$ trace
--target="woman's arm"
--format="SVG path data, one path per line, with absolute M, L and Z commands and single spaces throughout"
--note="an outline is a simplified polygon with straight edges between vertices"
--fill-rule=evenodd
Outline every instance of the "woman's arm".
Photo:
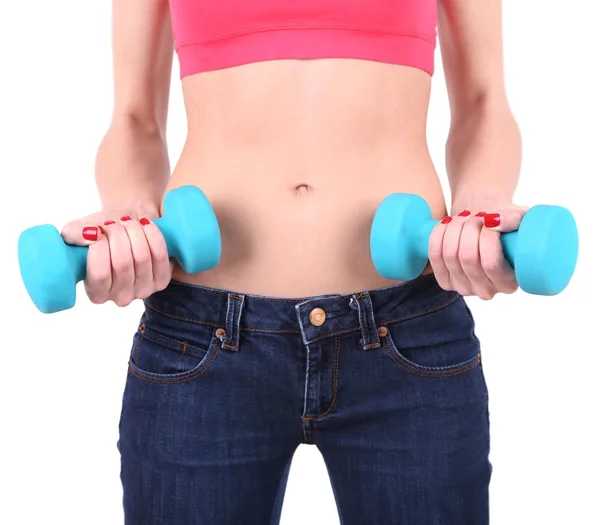
M 168 0 L 113 0 L 113 50 L 114 108 L 110 126 L 99 147 L 96 159 L 96 181 L 103 209 L 132 209 L 152 212 L 157 210 L 170 175 L 170 168 L 166 140 L 166 128 L 173 53 L 173 40 L 170 22 Z
M 444 219 L 434 228 L 430 237 L 429 249 L 430 263 L 441 288 L 458 291 L 461 295 L 476 295 L 483 299 L 492 299 L 496 293 L 513 293 L 518 287 L 514 272 L 503 255 L 498 232 L 517 229 L 525 210 L 512 204 L 521 166 L 521 138 L 518 126 L 509 108 L 504 83 L 501 0 L 438 0 L 439 23 L 438 30 L 451 113 L 451 125 L 446 147 L 446 166 L 452 195 L 451 216 Z
M 511 112 L 506 95 L 503 66 L 502 15 L 501 0 L 439 0 L 439 38 L 451 113 L 451 125 L 446 148 L 446 165 L 452 196 L 452 215 L 466 209 L 475 213 L 486 210 L 481 207 L 496 208 L 511 203 L 518 181 L 521 164 L 521 138 L 518 126 Z
M 165 135 L 173 53 L 173 44 L 167 0 L 113 0 L 114 109 L 110 125 L 99 147 L 96 158 L 96 181 L 102 205 L 101 211 L 66 224 L 61 233 L 67 244 L 89 245 L 85 282 L 85 289 L 91 301 L 98 304 L 111 300 L 119 306 L 126 306 L 136 298 L 143 299 L 167 286 L 171 278 L 172 266 L 169 260 L 165 241 L 158 227 L 149 218 L 158 217 L 163 194 L 170 175 L 170 169 Z

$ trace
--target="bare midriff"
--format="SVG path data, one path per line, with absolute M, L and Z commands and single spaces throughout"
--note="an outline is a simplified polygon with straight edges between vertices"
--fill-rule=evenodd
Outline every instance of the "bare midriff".
M 181 281 L 249 294 L 285 297 L 302 297 L 334 293 L 344 294 L 388 286 L 397 282 L 379 276 L 370 257 L 370 228 L 377 207 L 388 194 L 398 192 L 419 194 L 428 201 L 435 219 L 447 213 L 442 188 L 428 151 L 425 131 L 432 77 L 420 69 L 358 60 L 326 59 L 269 61 L 183 77 L 182 85 L 189 130 L 182 153 L 175 166 L 167 190 L 190 184 L 200 187 L 214 206 L 222 237 L 222 257 L 218 267 L 190 276 L 176 266 L 173 278 Z

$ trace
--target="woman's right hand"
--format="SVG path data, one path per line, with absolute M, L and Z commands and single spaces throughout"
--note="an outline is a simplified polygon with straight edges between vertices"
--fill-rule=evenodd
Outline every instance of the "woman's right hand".
M 167 248 L 163 235 L 158 228 L 148 217 L 154 217 L 159 215 L 139 215 L 132 211 L 127 212 L 119 211 L 103 211 L 66 224 L 61 233 L 65 242 L 72 245 L 89 246 L 85 282 L 85 290 L 90 300 L 97 305 L 110 301 L 121 307 L 129 305 L 134 299 L 145 299 L 156 291 L 166 288 L 171 278 L 173 264 L 169 259 Z

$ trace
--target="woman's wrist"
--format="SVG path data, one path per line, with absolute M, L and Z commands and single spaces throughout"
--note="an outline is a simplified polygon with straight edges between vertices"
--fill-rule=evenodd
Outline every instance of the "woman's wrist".
M 95 178 L 99 196 L 103 210 L 119 210 L 157 216 L 170 175 L 170 168 L 167 147 L 161 133 L 146 128 L 113 124 L 103 139 L 98 150 L 95 166 L 96 170 Z
M 102 192 L 99 187 L 99 193 L 102 211 L 121 211 L 131 213 L 141 216 L 158 217 L 161 206 L 163 194 L 163 190 L 155 189 L 151 189 L 146 186 L 138 185 L 129 185 L 121 191 L 114 191 L 114 188 L 106 188 Z
M 450 210 L 450 215 L 453 216 L 466 211 L 470 212 L 471 214 L 486 213 L 492 213 L 502 209 L 513 207 L 513 202 L 512 195 L 483 196 L 476 194 L 459 198 L 453 198 Z

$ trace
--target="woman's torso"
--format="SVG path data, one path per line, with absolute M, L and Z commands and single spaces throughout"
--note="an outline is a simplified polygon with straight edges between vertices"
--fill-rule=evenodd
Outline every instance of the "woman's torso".
M 188 76 L 181 80 L 188 123 L 188 137 L 166 190 L 187 184 L 199 185 L 211 202 L 219 222 L 222 239 L 222 256 L 218 267 L 192 276 L 175 267 L 174 279 L 249 294 L 295 297 L 331 293 L 348 293 L 393 284 L 377 274 L 370 257 L 369 240 L 371 222 L 378 205 L 390 192 L 418 193 L 429 202 L 435 219 L 444 216 L 446 209 L 442 189 L 427 149 L 426 124 L 432 76 L 417 68 L 355 59 L 321 59 L 317 60 L 278 60 L 261 62 Z

